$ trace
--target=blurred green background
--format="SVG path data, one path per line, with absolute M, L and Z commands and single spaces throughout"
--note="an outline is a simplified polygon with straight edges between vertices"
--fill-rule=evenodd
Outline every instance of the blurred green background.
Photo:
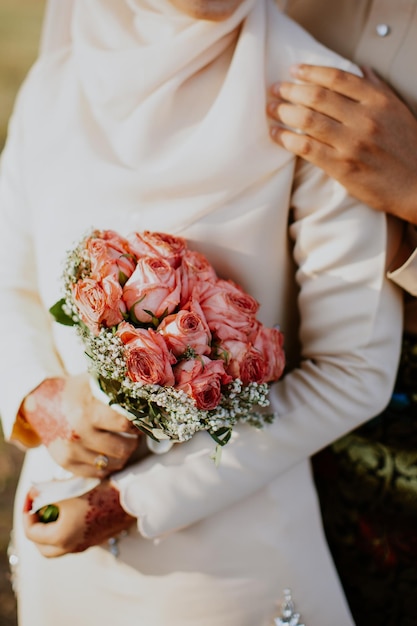
M 8 121 L 12 111 L 17 91 L 37 55 L 41 24 L 45 4 L 45 0 L 0 0 L 0 152 L 6 140 Z M 16 602 L 10 586 L 7 553 L 7 548 L 11 527 L 13 498 L 23 454 L 12 445 L 5 443 L 0 430 L 0 626 L 16 626 Z
M 44 8 L 45 0 L 0 0 L 0 149 L 3 147 L 6 135 L 7 122 L 11 112 L 16 93 L 29 68 L 36 57 L 38 46 L 42 15 Z

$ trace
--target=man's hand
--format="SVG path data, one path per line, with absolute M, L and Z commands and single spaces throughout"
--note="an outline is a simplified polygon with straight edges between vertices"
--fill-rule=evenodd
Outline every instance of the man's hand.
M 273 85 L 267 111 L 272 120 L 295 129 L 298 133 L 274 123 L 271 128 L 271 136 L 275 142 L 297 155 L 317 165 L 347 188 L 352 195 L 375 209 L 390 213 L 412 223 L 417 224 L 417 120 L 401 99 L 370 69 L 364 69 L 364 78 L 338 69 L 319 66 L 299 65 L 292 68 L 292 74 L 300 83 L 283 82 Z

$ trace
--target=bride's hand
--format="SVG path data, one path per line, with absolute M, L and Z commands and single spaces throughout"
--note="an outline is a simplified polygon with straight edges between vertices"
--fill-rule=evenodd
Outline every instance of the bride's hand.
M 119 501 L 119 492 L 111 485 L 109 481 L 105 480 L 97 487 L 85 495 L 59 502 L 59 515 L 56 521 L 48 523 L 41 523 L 36 514 L 29 513 L 32 503 L 33 494 L 29 493 L 26 500 L 23 516 L 24 528 L 27 538 L 35 543 L 42 555 L 49 558 L 61 556 L 68 553 L 76 553 L 84 551 L 92 546 L 100 544 L 128 528 L 137 520 L 125 512 Z
M 303 83 L 282 82 L 272 86 L 267 111 L 272 120 L 302 131 L 297 133 L 273 123 L 270 136 L 280 145 L 318 166 L 346 187 L 350 193 L 373 208 L 393 214 L 413 223 L 417 223 L 417 120 L 408 108 L 388 86 L 370 69 L 365 69 L 363 78 L 338 69 L 319 66 L 300 65 L 292 68 L 292 76 Z
M 88 374 L 63 378 L 48 378 L 26 397 L 21 407 L 20 414 L 36 433 L 55 461 L 61 466 L 74 474 L 86 477 L 97 477 L 102 478 L 124 466 L 138 446 L 139 431 L 123 416 L 93 397 L 90 387 Z

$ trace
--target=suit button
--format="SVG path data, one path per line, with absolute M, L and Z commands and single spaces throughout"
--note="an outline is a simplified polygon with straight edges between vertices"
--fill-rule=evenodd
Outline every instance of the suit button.
M 376 25 L 376 32 L 379 37 L 385 37 L 389 35 L 391 31 L 389 25 L 383 23 Z

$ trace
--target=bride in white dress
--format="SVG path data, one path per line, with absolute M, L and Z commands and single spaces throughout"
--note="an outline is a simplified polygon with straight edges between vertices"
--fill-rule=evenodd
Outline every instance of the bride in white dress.
M 6 437 L 29 445 L 16 498 L 15 533 L 19 626 L 69 626 L 271 626 L 283 588 L 290 587 L 306 626 L 349 626 L 353 623 L 324 540 L 308 456 L 383 409 L 393 386 L 401 334 L 401 295 L 385 278 L 387 219 L 350 198 L 341 186 L 271 142 L 265 113 L 267 84 L 287 77 L 290 64 L 300 61 L 355 69 L 320 45 L 279 11 L 272 0 L 60 0 L 48 4 L 43 50 L 19 95 L 3 157 L 0 183 L 1 413 Z M 210 459 L 214 442 L 203 432 L 161 456 L 151 455 L 111 476 L 128 529 L 118 540 L 118 557 L 102 541 L 121 528 L 111 524 L 86 540 L 85 519 L 64 507 L 56 524 L 27 524 L 27 537 L 22 528 L 22 506 L 31 483 L 59 477 L 59 467 L 51 457 L 51 440 L 62 443 L 62 421 L 54 435 L 34 432 L 20 407 L 31 407 L 45 381 L 59 381 L 61 390 L 75 389 L 86 368 L 85 357 L 72 329 L 53 324 L 46 311 L 61 295 L 62 261 L 66 251 L 91 227 L 121 232 L 155 230 L 182 236 L 207 256 L 220 275 L 234 280 L 261 303 L 259 318 L 269 326 L 279 324 L 285 336 L 288 374 L 271 387 L 271 404 L 278 418 L 262 431 L 240 425 L 223 451 L 219 468 Z M 83 461 L 81 473 L 97 475 L 94 460 L 101 449 L 97 443 Z M 73 555 L 67 529 L 84 536 L 86 550 Z M 49 402 L 58 415 L 62 408 L 53 397 Z

